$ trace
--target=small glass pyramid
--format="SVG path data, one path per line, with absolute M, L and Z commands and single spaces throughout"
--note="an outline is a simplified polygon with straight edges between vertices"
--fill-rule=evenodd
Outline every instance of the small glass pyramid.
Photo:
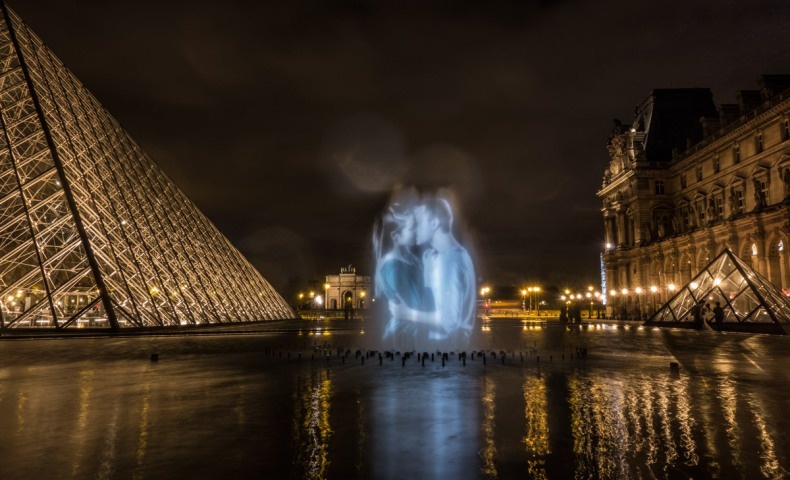
M 776 287 L 736 256 L 729 249 L 725 249 L 685 286 L 656 312 L 644 325 L 651 326 L 662 326 L 688 328 L 712 328 L 717 330 L 785 334 L 790 328 L 790 300 Z M 721 322 L 695 320 L 695 306 L 713 308 L 717 301 L 724 310 L 724 318 Z

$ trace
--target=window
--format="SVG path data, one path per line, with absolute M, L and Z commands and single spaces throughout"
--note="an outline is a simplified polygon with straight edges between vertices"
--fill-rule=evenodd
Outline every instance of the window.
M 756 186 L 758 186 L 766 205 L 768 205 L 769 204 L 768 199 L 768 185 L 766 179 L 762 178 L 761 179 L 757 179 Z
M 706 213 L 705 215 L 706 207 L 704 198 L 696 201 L 696 207 L 698 218 L 698 225 L 703 226 L 705 223 Z
M 691 220 L 690 213 L 688 208 L 684 208 L 682 211 L 683 224 L 685 228 L 689 228 L 691 225 Z
M 723 219 L 723 195 L 719 194 L 714 197 L 714 201 L 716 216 L 716 220 L 720 220 Z
M 662 180 L 656 180 L 655 183 L 655 194 L 657 195 L 661 195 L 665 194 L 665 188 L 664 181 Z
M 739 212 L 742 212 L 744 207 L 744 193 L 742 189 L 737 189 L 736 191 L 735 189 L 736 203 Z
M 687 186 L 686 173 L 684 172 L 683 171 L 680 175 L 680 179 L 681 189 L 685 189 Z
M 700 165 L 699 164 L 696 168 L 696 177 L 698 182 L 702 180 L 702 166 Z
M 763 137 L 762 133 L 758 133 L 755 138 L 755 145 L 756 153 L 760 153 L 764 151 Z
M 733 163 L 738 164 L 736 163 L 740 163 L 741 158 L 740 157 L 740 146 L 739 144 L 735 144 L 733 148 Z
M 784 119 L 783 123 L 782 132 L 782 139 L 786 141 L 786 140 L 790 140 L 790 119 Z
M 720 159 L 718 154 L 716 154 L 713 159 L 713 169 L 714 173 L 719 173 L 720 169 Z

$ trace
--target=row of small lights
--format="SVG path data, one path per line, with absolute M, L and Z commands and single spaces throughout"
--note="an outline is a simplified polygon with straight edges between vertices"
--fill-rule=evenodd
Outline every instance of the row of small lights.
M 677 288 L 675 284 L 668 284 L 666 289 L 670 292 L 674 292 Z M 693 290 L 697 289 L 700 285 L 696 282 L 689 283 L 689 287 Z M 640 287 L 635 287 L 634 292 L 639 295 L 646 292 Z M 648 290 L 652 293 L 657 293 L 660 289 L 656 286 L 651 286 Z M 628 295 L 630 290 L 624 288 L 619 292 L 623 295 Z M 713 281 L 714 286 L 719 286 L 722 280 L 717 278 Z M 614 290 L 609 293 L 613 296 L 617 296 L 617 292 L 618 291 Z
M 592 299 L 594 296 L 596 299 L 600 299 L 602 293 L 595 291 L 593 291 L 593 287 L 589 285 L 588 290 L 583 296 L 581 293 L 573 294 L 567 289 L 564 291 L 564 295 L 559 296 L 562 301 L 568 300 L 580 300 L 583 298 Z

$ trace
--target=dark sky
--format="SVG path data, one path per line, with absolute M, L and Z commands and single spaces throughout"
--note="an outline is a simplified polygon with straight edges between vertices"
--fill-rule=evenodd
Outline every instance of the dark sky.
M 790 4 L 786 1 L 494 1 L 202 1 L 111 1 L 18 0 L 11 5 L 173 179 L 277 288 L 288 292 L 295 282 L 334 273 L 350 262 L 367 270 L 371 224 L 396 183 L 453 188 L 462 202 L 459 207 L 476 250 L 480 280 L 505 285 L 527 282 L 572 286 L 598 282 L 602 232 L 601 205 L 595 194 L 609 160 L 605 146 L 614 118 L 631 121 L 634 108 L 653 88 L 711 87 L 716 103 L 733 103 L 735 89 L 754 89 L 758 73 L 790 73 Z

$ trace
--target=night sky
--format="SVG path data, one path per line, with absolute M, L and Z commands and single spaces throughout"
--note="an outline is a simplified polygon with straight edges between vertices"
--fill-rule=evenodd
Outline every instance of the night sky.
M 606 142 L 615 118 L 630 122 L 634 109 L 654 88 L 711 87 L 716 103 L 734 103 L 736 89 L 754 89 L 758 73 L 790 73 L 790 5 L 786 0 L 754 1 L 411 1 L 112 1 L 21 0 L 9 3 L 200 208 L 283 295 L 352 263 L 369 275 L 370 229 L 395 184 L 454 188 L 469 241 L 473 241 L 481 281 L 504 286 L 528 283 L 563 286 L 598 284 L 603 232 L 598 191 L 608 159 Z

